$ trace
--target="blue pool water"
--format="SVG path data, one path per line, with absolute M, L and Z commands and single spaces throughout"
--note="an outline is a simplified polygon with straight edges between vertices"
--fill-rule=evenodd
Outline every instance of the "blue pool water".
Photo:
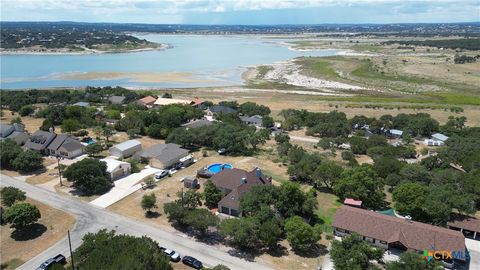
M 91 139 L 89 140 L 88 140 L 85 142 L 89 145 L 97 143 L 94 141 L 96 140 Z
M 231 169 L 234 167 L 230 164 L 226 164 L 216 163 L 218 164 L 213 164 L 209 166 L 208 167 L 208 171 L 213 174 L 219 173 L 221 170 L 226 169 Z

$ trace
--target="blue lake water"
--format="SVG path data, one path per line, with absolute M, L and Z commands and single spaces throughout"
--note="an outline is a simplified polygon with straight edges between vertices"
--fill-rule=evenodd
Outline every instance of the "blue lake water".
M 169 35 L 150 34 L 136 36 L 155 42 L 170 44 L 173 48 L 161 51 L 148 51 L 127 53 L 105 54 L 61 55 L 0 55 L 1 72 L 0 85 L 2 89 L 55 87 L 105 86 L 148 87 L 190 87 L 238 85 L 242 84 L 241 74 L 247 66 L 272 63 L 286 60 L 301 56 L 326 56 L 338 54 L 336 50 L 324 50 L 304 52 L 293 51 L 284 46 L 278 44 L 279 39 L 269 39 L 251 36 L 214 36 L 192 35 Z M 193 73 L 193 77 L 209 82 L 189 81 L 142 82 L 123 77 L 118 79 L 101 78 L 78 80 L 74 76 L 66 79 L 65 75 L 92 72 L 116 72 L 127 73 L 132 72 L 141 73 L 180 72 Z

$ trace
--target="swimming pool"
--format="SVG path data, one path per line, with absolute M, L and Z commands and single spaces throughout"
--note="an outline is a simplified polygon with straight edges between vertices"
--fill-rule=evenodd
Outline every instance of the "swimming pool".
M 224 163 L 225 164 L 219 163 L 215 163 L 217 164 L 213 164 L 209 166 L 208 167 L 208 171 L 213 174 L 219 173 L 221 170 L 226 169 L 231 169 L 234 167 L 230 164 Z

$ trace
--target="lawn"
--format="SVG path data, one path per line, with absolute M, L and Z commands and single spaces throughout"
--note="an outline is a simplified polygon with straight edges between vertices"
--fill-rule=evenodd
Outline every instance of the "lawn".
M 330 234 L 334 231 L 331 226 L 337 209 L 342 205 L 338 200 L 338 197 L 332 194 L 328 193 L 321 192 L 317 192 L 317 196 L 318 208 L 315 213 L 324 223 L 322 226 L 322 231 Z
M 11 233 L 15 230 L 11 228 L 7 225 L 1 225 L 0 236 L 0 243 L 2 266 L 6 264 L 8 269 L 14 269 L 21 264 L 37 255 L 64 237 L 69 229 L 73 227 L 75 220 L 72 216 L 64 212 L 48 206 L 32 199 L 27 199 L 26 201 L 35 205 L 39 208 L 42 217 L 41 218 L 35 227 L 35 235 L 21 236 L 15 236 Z M 16 241 L 13 237 L 17 238 Z

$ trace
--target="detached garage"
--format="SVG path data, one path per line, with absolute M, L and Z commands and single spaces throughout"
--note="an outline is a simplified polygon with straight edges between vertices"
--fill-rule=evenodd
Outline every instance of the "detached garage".
M 142 146 L 140 142 L 137 140 L 129 140 L 122 143 L 112 146 L 109 150 L 110 154 L 113 156 L 120 158 L 124 158 L 129 157 L 142 150 Z
M 101 161 L 105 162 L 107 165 L 107 173 L 109 173 L 112 181 L 119 179 L 128 175 L 131 173 L 131 165 L 130 163 L 117 160 L 113 159 L 102 159 Z

